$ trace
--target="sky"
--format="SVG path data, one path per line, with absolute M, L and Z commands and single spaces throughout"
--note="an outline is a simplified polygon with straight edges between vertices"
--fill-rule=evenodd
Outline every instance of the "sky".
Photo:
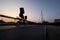
M 19 9 L 20 7 L 24 7 L 25 13 L 24 15 L 26 15 L 28 19 L 26 20 L 37 22 L 41 22 L 41 11 L 42 9 L 43 16 L 43 20 L 51 22 L 53 22 L 54 19 L 59 19 L 60 17 L 60 0 L 0 0 L 0 14 L 1 14 L 13 17 L 19 17 L 19 13 L 20 13 Z

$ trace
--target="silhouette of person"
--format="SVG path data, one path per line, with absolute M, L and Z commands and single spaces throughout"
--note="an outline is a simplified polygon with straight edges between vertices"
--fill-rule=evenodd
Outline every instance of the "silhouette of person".
M 24 15 L 22 15 L 26 12 L 24 12 L 24 8 L 22 7 L 20 8 L 20 12 L 19 16 L 23 19 L 24 19 Z

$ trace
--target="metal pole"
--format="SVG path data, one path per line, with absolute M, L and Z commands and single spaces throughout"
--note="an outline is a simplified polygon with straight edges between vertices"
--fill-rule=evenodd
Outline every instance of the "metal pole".
M 41 9 L 41 22 L 43 22 L 43 14 Z

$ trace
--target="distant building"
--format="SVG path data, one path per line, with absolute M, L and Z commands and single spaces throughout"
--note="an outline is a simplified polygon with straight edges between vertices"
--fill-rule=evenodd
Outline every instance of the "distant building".
M 6 23 L 2 20 L 0 20 L 0 23 Z
M 60 22 L 60 19 L 55 19 L 55 22 Z

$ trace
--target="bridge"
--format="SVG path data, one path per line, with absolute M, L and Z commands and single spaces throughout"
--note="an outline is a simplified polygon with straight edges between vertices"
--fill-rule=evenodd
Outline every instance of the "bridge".
M 4 15 L 0 15 L 0 17 L 3 17 L 13 19 L 22 20 L 20 18 L 16 18 Z

